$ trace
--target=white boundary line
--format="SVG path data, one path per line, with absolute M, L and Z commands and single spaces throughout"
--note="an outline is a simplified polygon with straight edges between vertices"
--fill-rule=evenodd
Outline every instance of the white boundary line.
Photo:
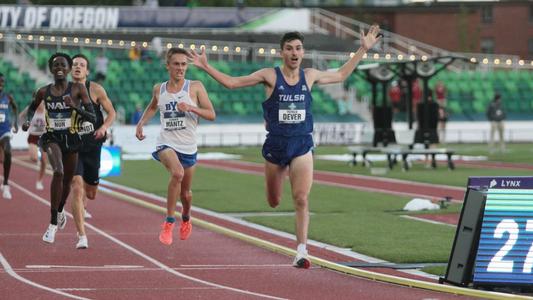
M 450 227 L 456 228 L 457 226 L 458 225 L 446 223 L 428 219 L 416 217 L 416 216 L 405 215 L 401 215 L 400 217 L 413 220 L 439 225 L 452 226 Z
M 161 269 L 178 277 L 186 279 L 213 287 L 221 289 L 254 296 L 271 299 L 286 299 L 268 295 L 239 289 L 214 283 L 197 278 L 181 273 L 151 257 L 145 254 L 139 250 L 125 243 L 94 226 L 88 223 L 85 223 L 86 226 L 106 238 L 144 259 L 157 266 Z M 49 202 L 38 195 L 33 193 L 15 182 L 11 179 L 10 184 L 44 205 L 50 206 Z M 68 213 L 67 215 L 72 218 L 72 214 Z M 80 299 L 88 299 L 86 298 L 77 298 Z
M 66 297 L 74 299 L 81 299 L 86 300 L 90 298 L 86 298 L 66 293 L 46 286 L 36 283 L 21 276 L 16 273 L 12 268 L 9 263 L 2 254 L 1 252 L 0 254 L 0 262 L 8 274 L 18 280 L 31 286 L 48 291 L 52 293 L 55 293 Z

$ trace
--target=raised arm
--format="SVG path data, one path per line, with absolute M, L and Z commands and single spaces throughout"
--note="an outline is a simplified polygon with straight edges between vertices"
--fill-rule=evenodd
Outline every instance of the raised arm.
M 336 71 L 332 72 L 326 71 L 321 71 L 314 69 L 306 69 L 306 78 L 311 85 L 314 83 L 322 84 L 335 83 L 343 81 L 351 74 L 362 59 L 365 53 L 375 45 L 380 40 L 379 27 L 378 25 L 372 25 L 366 35 L 365 35 L 363 30 L 360 30 L 361 44 L 360 48 L 355 53 L 347 62 Z
M 156 84 L 153 88 L 152 94 L 152 98 L 150 102 L 144 111 L 143 114 L 136 127 L 136 136 L 139 140 L 143 140 L 146 137 L 143 132 L 143 128 L 144 124 L 148 122 L 154 115 L 158 108 L 158 100 L 159 94 L 160 84 Z
M 216 114 L 212 104 L 208 97 L 207 91 L 203 85 L 200 81 L 193 81 L 191 87 L 194 96 L 197 100 L 198 106 L 196 107 L 188 104 L 184 102 L 181 102 L 177 105 L 180 111 L 188 112 L 192 112 L 196 114 L 204 119 L 211 121 L 215 120 Z
M 189 51 L 189 58 L 194 65 L 208 73 L 210 76 L 227 88 L 232 89 L 244 87 L 253 86 L 261 83 L 265 84 L 270 85 L 272 84 L 270 78 L 271 69 L 262 69 L 250 74 L 245 76 L 233 77 L 221 72 L 213 67 L 208 63 L 207 58 L 205 51 L 203 47 L 200 54 L 194 51 Z

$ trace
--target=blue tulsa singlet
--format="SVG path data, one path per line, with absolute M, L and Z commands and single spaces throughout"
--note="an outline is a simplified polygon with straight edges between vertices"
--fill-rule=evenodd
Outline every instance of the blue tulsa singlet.
M 297 84 L 292 86 L 287 84 L 279 67 L 275 67 L 276 77 L 276 83 L 271 95 L 266 101 L 262 103 L 263 111 L 263 115 L 266 122 L 266 129 L 270 135 L 279 136 L 298 136 L 310 134 L 313 130 L 313 119 L 311 111 L 312 96 L 310 90 L 307 86 L 303 69 L 300 70 L 300 78 Z
M 6 133 L 6 132 L 10 132 L 11 127 L 10 116 L 10 110 L 9 99 L 6 93 L 0 92 L 0 135 L 2 135 Z

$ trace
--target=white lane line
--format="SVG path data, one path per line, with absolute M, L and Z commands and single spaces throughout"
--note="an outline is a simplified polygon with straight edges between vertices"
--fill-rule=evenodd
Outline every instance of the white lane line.
M 2 254 L 1 252 L 0 254 L 0 262 L 5 270 L 9 275 L 22 282 L 37 288 L 41 289 L 73 299 L 90 299 L 70 294 L 39 284 L 18 275 L 12 268 L 8 262 Z
M 145 254 L 139 250 L 123 242 L 88 223 L 85 223 L 85 226 L 91 229 L 115 243 L 117 244 L 157 266 L 161 269 L 178 277 L 188 279 L 195 282 L 226 290 L 234 291 L 235 292 L 270 299 L 286 299 L 268 295 L 239 289 L 210 282 L 181 273 L 151 257 Z M 14 187 L 20 190 L 37 201 L 47 206 L 51 204 L 46 200 L 30 191 L 13 181 L 9 183 Z M 68 213 L 66 214 L 72 218 L 72 214 Z
M 406 215 L 401 215 L 400 217 L 413 220 L 429 223 L 438 225 L 442 225 L 449 226 L 455 228 L 458 226 L 455 224 L 451 224 L 443 222 L 418 217 L 414 216 Z
M 84 266 L 64 265 L 26 265 L 26 268 L 33 269 L 31 268 L 38 269 L 48 269 L 55 268 L 76 269 L 125 269 L 140 268 L 144 268 L 144 266 L 134 265 L 114 265 L 92 266 Z

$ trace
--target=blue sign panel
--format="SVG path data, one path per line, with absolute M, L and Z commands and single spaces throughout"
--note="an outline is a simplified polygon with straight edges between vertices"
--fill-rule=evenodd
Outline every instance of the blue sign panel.
M 533 284 L 533 177 L 470 177 L 469 182 L 469 187 L 478 187 L 486 190 L 486 200 L 478 248 L 476 254 L 474 273 L 474 285 L 500 285 L 513 284 L 524 285 Z
M 101 178 L 111 176 L 120 176 L 121 172 L 121 148 L 116 146 L 103 146 L 101 152 L 101 162 L 99 171 L 99 175 Z

